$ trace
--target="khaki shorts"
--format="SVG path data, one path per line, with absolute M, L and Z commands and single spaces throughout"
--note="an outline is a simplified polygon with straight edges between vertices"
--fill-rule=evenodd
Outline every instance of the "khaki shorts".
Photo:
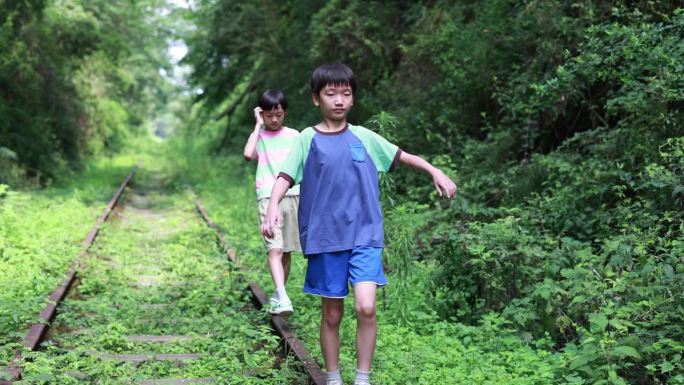
M 270 239 L 262 235 L 262 239 L 267 250 L 276 249 L 280 249 L 284 252 L 297 251 L 301 251 L 300 239 L 299 236 L 297 215 L 299 202 L 299 195 L 292 196 L 284 196 L 279 205 L 283 220 L 281 225 L 274 232 L 274 237 Z M 268 205 L 270 198 L 263 198 L 258 201 L 260 221 L 260 225 L 264 221 L 267 211 Z

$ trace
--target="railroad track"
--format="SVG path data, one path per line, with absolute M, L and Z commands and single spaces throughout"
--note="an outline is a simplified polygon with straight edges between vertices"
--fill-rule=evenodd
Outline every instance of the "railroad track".
M 41 322 L 32 325 L 25 339 L 23 352 L 18 352 L 9 367 L 13 379 L 0 384 L 10 384 L 23 377 L 28 383 L 89 383 L 157 385 L 255 383 L 325 384 L 325 376 L 315 361 L 296 337 L 286 320 L 280 316 L 268 317 L 261 308 L 268 302 L 264 292 L 255 282 L 246 282 L 247 270 L 239 265 L 238 257 L 194 193 L 171 196 L 164 194 L 162 179 L 145 174 L 134 187 L 129 186 L 136 170 L 128 175 L 84 242 L 83 249 L 59 287 L 51 294 L 49 303 L 40 315 Z M 187 196 L 192 195 L 194 207 Z

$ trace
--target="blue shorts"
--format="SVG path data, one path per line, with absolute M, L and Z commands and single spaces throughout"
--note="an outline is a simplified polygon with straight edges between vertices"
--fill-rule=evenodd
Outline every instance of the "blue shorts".
M 306 255 L 308 261 L 304 287 L 305 293 L 331 298 L 344 298 L 349 294 L 348 281 L 353 286 L 360 283 L 374 283 L 379 286 L 387 285 L 387 280 L 384 274 L 382 263 L 382 248 L 370 247 L 355 247 L 354 249 L 341 251 Z

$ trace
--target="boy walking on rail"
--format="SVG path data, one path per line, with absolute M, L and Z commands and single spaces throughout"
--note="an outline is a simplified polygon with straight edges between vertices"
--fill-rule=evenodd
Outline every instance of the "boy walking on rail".
M 244 157 L 246 161 L 258 160 L 256 175 L 256 188 L 261 224 L 263 222 L 278 170 L 287 158 L 289 151 L 299 134 L 296 130 L 282 126 L 287 109 L 287 100 L 283 92 L 276 90 L 266 90 L 258 100 L 258 106 L 253 110 L 256 121 L 255 127 L 244 148 Z M 286 293 L 285 286 L 290 270 L 292 251 L 301 251 L 297 222 L 297 210 L 299 203 L 299 186 L 294 186 L 279 197 L 280 204 L 279 209 L 282 213 L 282 219 L 277 226 L 272 227 L 271 237 L 262 237 L 268 254 L 268 264 L 275 287 L 275 292 L 270 299 L 269 313 L 277 315 L 289 316 L 294 312 L 291 301 Z
M 273 237 L 284 218 L 278 206 L 280 200 L 292 186 L 300 185 L 299 227 L 303 251 L 308 260 L 304 292 L 321 297 L 322 317 L 320 330 L 321 346 L 330 385 L 342 385 L 339 368 L 339 330 L 343 312 L 343 299 L 348 295 L 348 281 L 353 286 L 357 324 L 356 346 L 357 358 L 356 385 L 369 385 L 370 370 L 376 342 L 376 290 L 387 283 L 382 267 L 381 256 L 384 245 L 384 236 L 377 173 L 391 171 L 398 163 L 429 173 L 439 194 L 450 199 L 456 194 L 456 185 L 439 170 L 418 156 L 408 154 L 379 135 L 363 127 L 348 124 L 347 115 L 352 107 L 356 90 L 356 79 L 350 68 L 343 64 L 323 64 L 313 72 L 311 83 L 313 103 L 321 109 L 323 118 L 320 123 L 301 132 L 294 145 L 276 180 L 261 231 L 264 236 Z

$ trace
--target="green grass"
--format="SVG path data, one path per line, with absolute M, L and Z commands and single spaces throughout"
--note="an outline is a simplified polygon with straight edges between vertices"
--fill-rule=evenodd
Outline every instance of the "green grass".
M 65 302 L 54 324 L 53 332 L 41 351 L 28 354 L 23 384 L 60 383 L 126 384 L 147 379 L 180 378 L 220 378 L 218 383 L 235 384 L 306 384 L 306 377 L 298 371 L 298 365 L 292 358 L 278 359 L 279 339 L 271 333 L 266 313 L 253 309 L 245 289 L 246 285 L 240 274 L 232 270 L 225 256 L 218 249 L 213 231 L 200 219 L 187 192 L 165 179 L 160 170 L 164 163 L 146 161 L 147 166 L 141 170 L 120 211 L 106 224 L 92 249 L 80 283 Z M 200 353 L 200 359 L 181 365 L 174 362 L 148 361 L 138 365 L 104 359 L 96 353 L 110 354 L 177 353 Z M 160 344 L 128 341 L 126 335 L 192 335 L 192 340 Z
M 59 182 L 53 186 L 42 190 L 10 190 L 4 197 L 0 197 L 0 362 L 8 361 L 26 333 L 29 322 L 34 321 L 47 302 L 47 295 L 55 289 L 65 274 L 69 265 L 80 254 L 82 242 L 114 193 L 136 161 L 127 155 L 112 160 L 103 159 L 90 163 L 81 175 L 72 179 Z

